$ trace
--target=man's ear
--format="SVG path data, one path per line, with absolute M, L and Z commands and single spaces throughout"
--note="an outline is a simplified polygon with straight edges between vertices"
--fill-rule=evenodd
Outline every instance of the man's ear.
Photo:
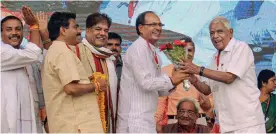
M 262 87 L 263 87 L 268 83 L 266 83 L 262 81 Z
M 233 30 L 234 29 L 230 28 L 231 39 L 233 36 Z
M 60 28 L 60 35 L 66 36 L 64 35 L 66 35 L 65 28 L 61 27 Z
M 138 27 L 139 31 L 142 36 L 143 33 L 143 29 L 144 29 L 143 25 L 140 24 Z

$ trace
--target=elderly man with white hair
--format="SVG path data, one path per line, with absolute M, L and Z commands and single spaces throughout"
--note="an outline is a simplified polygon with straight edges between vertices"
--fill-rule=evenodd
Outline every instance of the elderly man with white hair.
M 209 26 L 210 36 L 212 42 L 214 46 L 218 51 L 213 57 L 211 65 L 208 69 L 202 66 L 202 67 L 197 66 L 190 61 L 185 60 L 181 68 L 192 74 L 190 80 L 193 85 L 201 92 L 206 95 L 208 95 L 212 92 L 214 99 L 215 108 L 219 119 L 220 127 L 220 131 L 223 133 L 227 132 L 234 133 L 265 133 L 264 117 L 262 111 L 261 105 L 258 98 L 259 98 L 260 92 L 257 87 L 257 81 L 256 77 L 253 53 L 247 43 L 237 40 L 233 36 L 233 30 L 228 20 L 223 17 L 217 17 L 212 20 Z M 193 74 L 198 74 L 206 78 L 205 82 L 199 81 Z
M 179 101 L 176 107 L 177 109 L 177 123 L 169 124 L 163 127 L 162 129 L 162 133 L 209 133 L 210 131 L 208 127 L 204 125 L 198 124 L 196 122 L 199 117 L 200 114 L 199 113 L 200 106 L 198 102 L 194 98 L 186 97 Z

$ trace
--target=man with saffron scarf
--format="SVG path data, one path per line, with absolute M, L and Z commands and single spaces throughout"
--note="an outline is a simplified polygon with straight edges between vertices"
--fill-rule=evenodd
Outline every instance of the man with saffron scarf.
M 99 77 L 105 77 L 108 81 L 108 88 L 106 92 L 102 92 L 98 94 L 98 103 L 97 101 L 100 111 L 95 110 L 94 112 L 100 112 L 100 116 L 101 120 L 97 120 L 102 126 L 105 133 L 111 132 L 115 134 L 115 118 L 117 95 L 117 77 L 114 64 L 113 62 L 115 58 L 112 51 L 104 47 L 107 43 L 108 38 L 108 34 L 111 23 L 111 19 L 105 14 L 97 13 L 93 13 L 87 17 L 86 22 L 86 37 L 75 47 L 70 46 L 75 53 L 81 61 L 88 75 L 94 77 L 94 78 Z

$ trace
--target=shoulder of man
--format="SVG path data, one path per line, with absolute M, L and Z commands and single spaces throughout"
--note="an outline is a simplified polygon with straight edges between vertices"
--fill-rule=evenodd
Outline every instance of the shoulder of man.
M 240 40 L 234 40 L 236 41 L 234 45 L 236 46 L 233 48 L 238 49 L 243 48 L 250 49 L 251 51 L 251 49 L 248 44 L 248 43 L 245 42 Z
M 177 123 L 172 123 L 174 124 L 169 124 L 165 126 L 162 127 L 162 133 L 177 133 Z

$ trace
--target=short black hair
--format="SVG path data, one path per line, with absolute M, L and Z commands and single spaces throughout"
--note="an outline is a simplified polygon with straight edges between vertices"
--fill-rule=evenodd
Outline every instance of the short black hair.
M 48 25 L 49 37 L 52 41 L 57 39 L 60 35 L 60 27 L 63 27 L 68 28 L 69 26 L 69 20 L 72 19 L 76 19 L 76 15 L 75 13 L 67 12 L 57 12 L 53 13 L 49 20 Z
M 112 20 L 107 14 L 103 13 L 96 12 L 96 13 L 91 14 L 87 17 L 86 22 L 86 28 L 90 28 L 96 25 L 100 22 L 105 20 L 108 24 L 108 28 L 110 28 L 112 21 Z
M 275 77 L 275 73 L 273 71 L 266 69 L 264 70 L 262 70 L 259 74 L 257 80 L 258 78 L 258 88 L 261 89 L 262 87 L 262 82 L 265 83 L 267 83 L 270 78 Z
M 18 20 L 20 22 L 22 29 L 23 29 L 23 23 L 22 22 L 18 17 L 14 16 L 7 16 L 1 20 L 1 33 L 3 29 L 2 30 L 3 26 L 3 22 L 4 23 L 9 20 Z M 22 31 L 23 31 L 23 30 L 22 30 Z
M 136 20 L 136 31 L 139 36 L 141 34 L 138 27 L 140 26 L 138 25 L 145 24 L 145 18 L 146 14 L 151 13 L 156 14 L 152 11 L 146 11 L 138 15 L 137 19 Z
M 122 43 L 122 39 L 120 35 L 114 32 L 109 32 L 108 35 L 108 39 L 118 39 L 120 41 L 120 45 Z

